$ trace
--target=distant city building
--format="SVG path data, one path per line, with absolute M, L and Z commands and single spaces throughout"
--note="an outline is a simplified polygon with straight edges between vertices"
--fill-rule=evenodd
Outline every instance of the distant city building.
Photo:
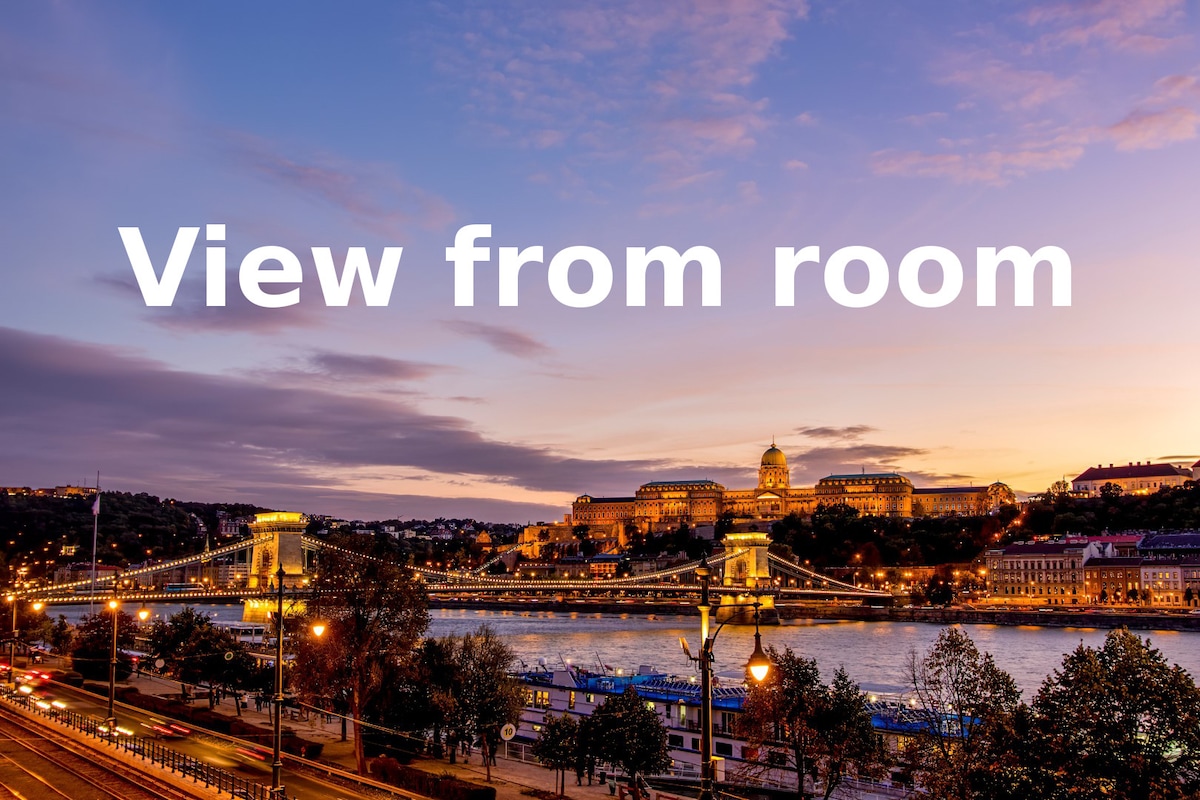
M 564 525 L 628 525 L 641 532 L 657 532 L 676 529 L 685 523 L 693 528 L 714 524 L 725 514 L 741 520 L 778 520 L 789 514 L 811 515 L 818 505 L 848 505 L 864 515 L 899 517 L 926 516 L 949 516 L 987 513 L 1004 504 L 1017 502 L 1014 492 L 1002 482 L 980 487 L 955 487 L 940 489 L 915 489 L 908 478 L 897 473 L 834 474 L 821 479 L 812 487 L 792 487 L 786 457 L 773 443 L 762 455 L 755 489 L 729 489 L 712 480 L 655 481 L 641 485 L 632 497 L 598 497 L 586 494 L 578 496 Z
M 1137 462 L 1131 462 L 1124 466 L 1098 466 L 1087 469 L 1072 481 L 1072 492 L 1093 496 L 1099 496 L 1102 488 L 1108 483 L 1119 488 L 1123 494 L 1151 494 L 1164 487 L 1177 487 L 1194 478 L 1195 465 L 1190 469 L 1170 464 L 1157 464 Z
M 57 567 L 53 575 L 53 584 L 67 583 L 90 579 L 92 566 L 89 562 L 80 562 Z M 119 574 L 123 571 L 121 567 L 110 565 L 97 564 L 95 568 L 98 582 L 106 577 L 112 577 Z
M 0 487 L 0 494 L 12 496 L 27 496 L 64 498 L 75 497 L 90 497 L 96 494 L 96 487 L 66 485 L 49 488 L 32 489 L 28 487 Z
M 1141 587 L 1141 569 L 1143 558 L 1136 556 L 1115 556 L 1089 559 L 1084 566 L 1086 600 L 1090 603 L 1110 604 L 1137 603 Z
M 991 601 L 1009 604 L 1043 605 L 1106 604 L 1175 608 L 1200 604 L 1200 531 L 1146 534 L 1128 533 L 1034 543 L 1024 542 L 988 551 L 985 556 Z
M 914 488 L 912 494 L 912 517 L 962 515 L 975 516 L 985 514 L 1003 505 L 1015 504 L 1017 500 L 1015 493 L 1005 484 L 997 482 L 985 487 Z
M 1003 548 L 986 551 L 985 560 L 989 589 L 994 599 L 1016 603 L 1047 605 L 1073 605 L 1087 602 L 1084 572 L 1085 562 L 1088 558 L 1112 555 L 1111 545 L 1094 544 L 1085 539 L 1072 539 L 1058 542 L 1022 542 Z

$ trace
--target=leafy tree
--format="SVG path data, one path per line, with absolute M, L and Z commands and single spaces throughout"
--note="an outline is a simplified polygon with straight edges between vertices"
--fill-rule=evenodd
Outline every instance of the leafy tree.
M 108 680 L 112 652 L 113 622 L 112 611 L 89 615 L 85 615 L 78 626 L 71 646 L 72 668 L 89 680 Z M 118 647 L 116 678 L 124 681 L 132 672 L 132 659 L 128 652 L 134 648 L 135 618 L 118 609 L 117 613 L 118 635 L 117 643 Z
M 865 696 L 844 670 L 839 668 L 830 686 L 821 683 L 816 661 L 797 655 L 787 647 L 783 652 L 768 648 L 773 667 L 764 683 L 752 685 L 739 724 L 741 733 L 757 745 L 772 748 L 784 743 L 789 749 L 789 765 L 796 770 L 798 777 L 797 795 L 807 797 L 805 778 L 823 779 L 826 798 L 830 797 L 847 777 L 876 775 L 883 763 L 884 753 L 881 739 L 875 734 Z
M 245 646 L 227 631 L 215 626 L 208 616 L 189 606 L 164 621 L 156 621 L 149 634 L 150 656 L 165 661 L 167 671 L 183 685 L 209 685 L 209 707 L 215 706 L 217 688 L 231 690 L 236 695 L 250 681 L 255 665 Z M 234 703 L 240 716 L 240 703 Z
M 436 755 L 440 755 L 444 732 L 457 720 L 456 686 L 458 682 L 455 657 L 458 639 L 452 637 L 428 638 L 422 642 L 414 668 L 406 680 L 399 687 L 398 706 L 392 718 L 392 726 L 411 731 L 431 731 Z
M 337 535 L 328 538 L 328 546 L 320 550 L 316 576 L 312 578 L 313 595 L 306 610 L 306 621 L 321 621 L 325 626 L 323 637 L 314 637 L 308 625 L 298 641 L 292 680 L 295 691 L 311 700 L 335 696 L 344 691 L 354 728 L 354 750 L 359 774 L 368 772 L 360 720 L 374 717 L 377 702 L 400 681 L 415 658 L 420 638 L 428 625 L 427 597 L 409 568 L 400 564 L 390 539 Z
M 847 777 L 877 777 L 882 771 L 886 756 L 881 737 L 875 731 L 872 724 L 872 716 L 866 705 L 866 696 L 850 678 L 843 668 L 839 668 L 825 694 L 825 701 L 816 718 L 816 726 L 821 747 L 821 764 L 825 788 L 824 799 L 828 800 Z
M 802 657 L 787 647 L 781 652 L 771 646 L 766 650 L 773 667 L 761 684 L 751 686 L 739 723 L 741 733 L 755 744 L 764 745 L 783 743 L 787 745 L 791 761 L 790 766 L 795 769 L 798 779 L 797 795 L 806 798 L 806 778 L 818 778 L 817 766 L 821 750 L 821 741 L 818 731 L 818 720 L 826 706 L 826 694 L 815 659 Z
M 53 632 L 53 623 L 42 609 L 35 611 L 30 608 L 20 610 L 17 621 L 18 635 L 21 641 L 27 644 L 40 643 L 45 643 L 49 641 Z
M 954 599 L 953 589 L 944 578 L 938 577 L 934 577 L 928 583 L 925 594 L 929 602 L 934 605 L 946 606 L 952 604 Z
M 559 716 L 547 715 L 544 719 L 542 729 L 532 747 L 533 756 L 546 767 L 556 770 L 556 789 L 560 796 L 565 795 L 566 770 L 576 764 L 579 732 L 579 725 L 573 716 L 566 714 Z
M 637 775 L 655 775 L 668 770 L 671 763 L 667 742 L 667 731 L 661 719 L 640 697 L 633 686 L 628 686 L 623 694 L 609 696 L 592 714 L 592 740 L 599 758 L 619 767 L 636 780 Z
M 464 635 L 458 645 L 454 659 L 457 681 L 455 696 L 458 720 L 464 735 L 479 738 L 488 782 L 491 778 L 491 767 L 501 740 L 500 731 L 505 724 L 519 722 L 524 703 L 524 690 L 521 684 L 508 673 L 515 659 L 512 651 L 488 625 L 482 625 L 477 631 Z
M 52 651 L 57 654 L 65 654 L 69 652 L 75 635 L 75 631 L 68 621 L 65 615 L 60 614 L 52 625 L 51 631 L 47 639 Z
M 993 796 L 981 789 L 989 783 L 989 772 L 1007 749 L 999 743 L 1011 741 L 1006 732 L 1012 727 L 1020 705 L 1020 694 L 1011 676 L 996 667 L 990 654 L 981 654 L 969 637 L 958 628 L 945 628 L 923 658 L 910 653 L 908 676 L 916 696 L 918 714 L 923 718 L 924 728 L 906 747 L 905 752 L 918 783 L 933 798 L 949 800 L 989 799 Z
M 1101 649 L 1079 646 L 1043 684 L 1032 705 L 1038 720 L 1040 764 L 1070 797 L 1103 797 L 1115 800 L 1170 800 L 1200 796 L 1200 692 L 1187 672 L 1178 666 L 1168 666 L 1160 652 L 1136 635 L 1123 629 L 1109 632 Z

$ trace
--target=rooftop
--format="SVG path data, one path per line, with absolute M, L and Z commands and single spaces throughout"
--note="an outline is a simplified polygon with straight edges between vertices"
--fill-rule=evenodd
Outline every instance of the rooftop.
M 1124 466 L 1115 466 L 1111 464 L 1107 467 L 1098 466 L 1087 469 L 1074 480 L 1075 482 L 1086 481 L 1109 480 L 1160 477 L 1191 477 L 1189 472 L 1169 464 L 1129 463 Z

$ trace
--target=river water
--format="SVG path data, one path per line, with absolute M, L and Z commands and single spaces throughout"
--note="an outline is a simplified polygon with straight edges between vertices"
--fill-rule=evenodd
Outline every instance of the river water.
M 627 671 L 645 664 L 673 674 L 689 675 L 693 669 L 680 648 L 679 637 L 686 637 L 693 653 L 699 651 L 699 620 L 696 616 L 662 615 L 652 618 L 636 615 L 593 614 L 585 612 L 511 611 L 483 609 L 434 609 L 428 635 L 464 634 L 486 624 L 505 639 L 519 659 L 531 668 L 543 659 L 549 668 L 566 662 L 598 670 L 600 663 Z M 789 648 L 803 656 L 815 658 L 826 681 L 840 665 L 867 691 L 900 691 L 907 687 L 906 668 L 910 652 L 924 653 L 937 637 L 942 626 L 923 623 L 786 620 L 781 625 L 762 628 L 763 647 Z M 999 667 L 1012 675 L 1028 700 L 1048 675 L 1061 664 L 1063 655 L 1082 645 L 1101 647 L 1106 633 L 1104 629 L 1025 626 L 968 625 L 963 628 L 981 650 L 991 653 Z M 1200 679 L 1200 632 L 1149 631 L 1140 633 L 1173 664 L 1178 664 Z M 728 626 L 721 631 L 714 647 L 716 672 L 737 676 L 753 648 L 753 628 Z M 241 621 L 241 605 L 200 606 L 219 622 L 234 623 Z M 51 608 L 52 617 L 62 613 L 73 623 L 88 611 L 87 605 Z M 154 616 L 168 616 L 182 608 L 178 605 L 149 605 Z

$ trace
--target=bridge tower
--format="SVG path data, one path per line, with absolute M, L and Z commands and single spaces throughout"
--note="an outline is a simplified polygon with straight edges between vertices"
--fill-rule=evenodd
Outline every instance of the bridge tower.
M 727 551 L 745 551 L 725 561 L 723 565 L 722 586 L 729 588 L 745 589 L 736 594 L 724 593 L 716 613 L 718 622 L 730 620 L 735 624 L 753 624 L 753 609 L 743 606 L 756 602 L 760 603 L 759 612 L 760 624 L 778 624 L 779 618 L 774 602 L 774 588 L 770 573 L 768 556 L 771 539 L 768 533 L 756 531 L 727 532 L 722 543 Z
M 270 593 L 275 587 L 275 573 L 282 562 L 285 573 L 283 584 L 286 589 L 300 588 L 305 584 L 308 565 L 301 539 L 309 521 L 308 516 L 295 512 L 270 512 L 257 515 L 249 525 L 252 534 L 255 538 L 270 536 L 268 540 L 254 545 L 251 553 L 247 589 Z M 267 624 L 277 603 L 270 597 L 259 598 L 250 596 L 243 601 L 243 623 Z M 285 601 L 285 616 L 303 613 L 304 600 L 294 595 L 289 595 Z
M 256 515 L 255 520 L 248 525 L 254 537 L 272 536 L 271 540 L 253 546 L 249 568 L 248 589 L 266 589 L 274 585 L 274 575 L 281 563 L 285 571 L 284 586 L 290 588 L 302 586 L 306 576 L 306 566 L 302 544 L 302 536 L 310 520 L 304 514 L 293 512 L 270 512 Z

